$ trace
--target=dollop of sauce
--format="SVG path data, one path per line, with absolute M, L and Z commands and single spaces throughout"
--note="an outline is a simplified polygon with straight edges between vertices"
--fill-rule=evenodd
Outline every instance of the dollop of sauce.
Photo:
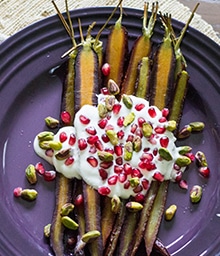
M 174 180 L 178 173 L 184 171 L 185 167 L 177 166 L 176 161 L 180 156 L 179 149 L 175 144 L 176 139 L 172 132 L 168 130 L 169 124 L 167 117 L 167 111 L 160 111 L 156 106 L 149 106 L 149 102 L 143 99 L 132 96 L 123 95 L 121 100 L 119 101 L 113 96 L 98 94 L 98 106 L 85 105 L 76 113 L 73 126 L 62 127 L 54 136 L 52 141 L 61 143 L 62 147 L 59 149 L 43 149 L 40 145 L 38 136 L 35 137 L 34 144 L 34 150 L 38 155 L 46 160 L 55 167 L 57 171 L 61 173 L 68 178 L 75 178 L 82 179 L 88 184 L 97 189 L 100 194 L 110 196 L 116 195 L 122 198 L 127 198 L 141 194 L 145 195 L 152 181 Z

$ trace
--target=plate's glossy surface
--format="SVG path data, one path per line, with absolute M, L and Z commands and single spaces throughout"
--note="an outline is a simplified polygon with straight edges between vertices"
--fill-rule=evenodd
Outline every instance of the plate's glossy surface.
M 33 137 L 45 128 L 43 119 L 48 115 L 59 116 L 62 86 L 61 81 L 56 77 L 50 75 L 50 70 L 61 63 L 60 56 L 70 47 L 71 43 L 58 18 L 55 16 L 30 26 L 1 44 L 0 55 L 0 107 L 1 111 L 0 120 L 0 192 L 0 254 L 5 256 L 12 255 L 53 255 L 43 235 L 43 227 L 51 221 L 54 204 L 54 198 L 55 182 L 47 183 L 40 179 L 36 187 L 39 192 L 39 196 L 36 202 L 28 203 L 13 197 L 13 189 L 18 186 L 29 187 L 24 175 L 24 170 L 28 164 L 35 163 L 40 160 L 35 154 L 32 147 Z M 159 236 L 167 247 L 171 254 L 179 256 L 192 255 L 220 255 L 220 155 L 220 123 L 219 119 L 220 75 L 219 61 L 220 57 L 220 48 L 208 38 L 191 28 L 190 27 L 182 45 L 182 49 L 188 63 L 188 70 L 190 74 L 190 88 L 188 93 L 181 125 L 197 120 L 206 122 L 206 127 L 203 133 L 194 135 L 181 143 L 192 145 L 194 154 L 199 149 L 206 153 L 211 171 L 211 177 L 207 179 L 201 178 L 193 166 L 186 172 L 184 177 L 188 180 L 189 188 L 196 184 L 202 185 L 204 189 L 202 201 L 197 205 L 192 205 L 189 200 L 189 191 L 183 191 L 175 184 L 170 185 L 167 205 L 174 203 L 179 207 L 174 220 L 170 222 L 162 221 Z M 94 34 L 105 21 L 112 9 L 107 8 L 92 8 L 73 11 L 71 15 L 74 19 L 76 38 L 79 38 L 76 18 L 80 17 L 85 33 L 91 21 L 97 21 Z M 130 38 L 130 44 L 141 33 L 142 19 L 142 10 L 126 9 L 123 24 L 127 27 Z M 154 41 L 161 40 L 163 33 L 158 23 L 155 29 Z M 173 20 L 174 27 L 179 32 L 183 24 Z M 105 41 L 108 30 L 103 31 L 102 39 Z M 114 18 L 110 23 L 114 22 Z

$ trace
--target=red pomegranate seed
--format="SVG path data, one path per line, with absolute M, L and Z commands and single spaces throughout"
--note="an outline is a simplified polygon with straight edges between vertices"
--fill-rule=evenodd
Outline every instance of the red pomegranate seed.
M 107 87 L 103 87 L 102 89 L 101 87 L 101 94 L 105 95 L 109 95 L 109 91 L 108 91 Z
M 132 173 L 132 167 L 129 163 L 125 163 L 123 166 L 124 168 L 124 172 L 128 175 Z
M 83 195 L 82 194 L 78 194 L 74 201 L 74 205 L 77 206 L 79 206 L 83 204 L 84 200 Z
M 121 156 L 123 154 L 123 150 L 121 145 L 118 145 L 114 146 L 114 151 L 117 156 Z
M 140 104 L 136 104 L 135 107 L 135 108 L 137 111 L 141 111 L 145 106 L 145 104 L 141 103 Z
M 113 105 L 113 109 L 112 110 L 115 115 L 116 115 L 120 112 L 121 106 L 122 105 L 117 103 Z
M 89 127 L 88 127 L 85 129 L 88 134 L 92 135 L 96 135 L 97 132 L 95 128 L 91 126 Z
M 104 133 L 101 137 L 104 143 L 105 142 L 106 143 L 110 141 L 109 137 L 105 134 Z
M 181 168 L 179 165 L 175 164 L 174 164 L 173 168 L 177 171 L 179 171 Z
M 95 144 L 96 149 L 101 150 L 99 151 L 103 151 L 104 147 L 101 141 L 99 139 L 95 142 L 94 146 Z M 106 136 L 107 136 L 107 135 L 106 134 Z
M 90 119 L 83 115 L 80 115 L 79 118 L 80 122 L 85 125 L 89 124 L 90 123 Z
M 131 127 L 130 131 L 131 133 L 135 133 L 137 129 L 138 125 L 137 127 L 137 124 L 132 124 Z
M 158 153 L 158 149 L 156 147 L 153 151 L 153 155 L 156 156 Z
M 66 166 L 72 165 L 74 162 L 74 158 L 71 156 L 67 158 L 64 163 Z
M 116 184 L 118 180 L 118 176 L 116 175 L 112 175 L 112 176 L 108 178 L 108 184 L 111 185 L 115 185 Z
M 151 115 L 149 116 L 153 118 L 156 117 L 156 111 L 154 107 L 150 107 L 148 110 L 148 114 Z
M 86 149 L 87 145 L 87 143 L 85 139 L 83 138 L 82 138 L 78 140 L 78 146 L 80 150 L 82 150 Z
M 209 167 L 199 167 L 199 169 L 198 169 L 200 174 L 204 177 L 207 178 L 210 176 L 210 171 Z
M 120 127 L 123 127 L 124 117 L 122 116 L 120 117 L 119 117 L 117 121 L 117 125 Z
M 162 136 L 164 137 L 160 138 L 160 145 L 165 148 L 168 146 L 169 142 L 169 138 L 166 136 Z
M 147 190 L 149 187 L 149 181 L 145 178 L 143 178 L 141 182 L 142 185 L 145 190 Z
M 179 184 L 178 182 L 180 188 L 188 190 L 186 189 L 188 189 L 188 185 L 186 181 L 187 180 L 180 180 Z
M 163 123 L 167 121 L 166 117 L 161 117 L 159 120 L 160 123 Z
M 146 162 L 146 169 L 149 171 L 155 170 L 156 169 L 156 165 L 154 163 L 147 161 Z
M 143 176 L 141 172 L 138 168 L 133 168 L 132 171 L 131 177 L 132 175 L 132 177 L 136 177 L 141 178 Z
M 119 182 L 124 183 L 127 179 L 127 175 L 124 173 L 120 173 L 119 175 L 118 173 L 118 178 Z
M 185 156 L 188 156 L 186 157 L 190 158 L 191 162 L 195 161 L 195 155 L 194 154 L 190 152 L 191 153 L 186 153 Z
M 110 67 L 109 63 L 104 63 L 102 67 L 102 72 L 104 76 L 108 76 L 110 73 Z
M 144 161 L 145 160 L 152 161 L 154 157 L 152 154 L 153 153 L 143 153 L 140 159 L 140 160 Z
M 156 135 L 152 134 L 149 139 L 149 141 L 152 145 L 156 145 L 157 143 L 156 138 L 155 140 L 155 136 Z
M 99 140 L 99 137 L 96 135 L 92 136 L 89 136 L 87 139 L 88 144 L 93 145 Z
M 124 170 L 123 166 L 121 166 L 115 165 L 114 168 L 114 172 L 118 174 L 121 173 L 122 173 L 123 169 Z
M 147 121 L 142 117 L 139 117 L 138 119 L 138 123 L 139 127 L 141 127 L 142 128 L 144 123 Z
M 167 117 L 169 114 L 169 109 L 167 108 L 163 108 L 165 109 L 162 109 L 162 112 L 161 110 L 163 117 Z
M 138 164 L 138 167 L 142 169 L 146 169 L 146 165 L 144 161 L 140 161 Z
M 111 191 L 109 187 L 103 186 L 104 187 L 99 187 L 98 189 L 98 193 L 104 196 L 107 196 Z
M 139 185 L 133 189 L 133 192 L 138 193 L 140 193 L 143 189 L 144 188 L 140 185 Z
M 112 130 L 114 130 L 114 126 L 110 124 L 105 127 L 105 131 Z
M 49 157 L 52 157 L 54 153 L 54 150 L 50 148 L 51 149 L 47 149 L 45 152 L 45 155 Z
M 113 164 L 112 160 L 111 162 L 102 162 L 100 163 L 100 167 L 106 169 L 110 168 Z
M 71 120 L 71 116 L 69 112 L 65 111 L 62 111 L 61 114 L 61 119 L 64 124 L 70 124 Z
M 113 155 L 114 153 L 114 149 L 112 148 L 105 148 L 104 151 L 109 153 Z
M 91 156 L 87 158 L 87 162 L 93 167 L 97 167 L 98 165 L 98 161 L 95 157 Z
M 92 145 L 89 150 L 89 153 L 94 154 L 98 151 L 97 150 L 95 146 L 96 145 Z
M 159 126 L 155 127 L 154 131 L 159 134 L 163 134 L 166 130 L 167 129 L 163 126 Z
M 61 132 L 59 136 L 59 139 L 61 143 L 65 142 L 67 140 L 67 136 L 66 132 Z
M 163 174 L 159 172 L 155 172 L 153 176 L 154 179 L 160 182 L 163 182 L 164 180 L 164 175 L 161 175 Z
M 56 177 L 56 172 L 52 170 L 48 171 L 45 171 L 43 176 L 44 178 L 44 180 L 49 181 L 53 181 Z
M 98 126 L 102 129 L 104 129 L 106 126 L 108 122 L 109 121 L 105 118 L 102 119 L 98 121 Z
M 134 199 L 135 201 L 141 203 L 144 201 L 145 196 L 143 194 L 139 193 L 134 197 Z
M 140 128 L 136 128 L 138 129 L 136 130 L 135 135 L 140 137 L 141 139 L 143 136 L 143 134 L 141 129 Z
M 37 172 L 38 173 L 41 175 L 43 175 L 45 173 L 45 169 L 44 165 L 40 162 L 38 162 L 37 164 L 36 162 L 35 169 Z
M 123 163 L 123 158 L 121 157 L 119 157 L 115 159 L 116 164 L 118 165 L 122 165 Z
M 118 139 L 122 140 L 124 136 L 124 132 L 125 131 L 121 130 L 117 132 L 117 135 Z
M 176 174 L 175 178 L 175 182 L 179 183 L 182 179 L 182 172 L 181 171 L 177 171 Z
M 99 174 L 102 179 L 102 180 L 106 180 L 108 176 L 108 174 L 106 170 L 101 168 L 99 170 Z
M 14 196 L 16 197 L 20 197 L 21 196 L 22 188 L 20 187 L 16 187 L 13 192 Z
M 126 142 L 130 142 L 128 141 L 133 142 L 134 140 L 134 135 L 128 135 L 127 140 L 126 138 Z
M 128 189 L 130 187 L 130 183 L 131 182 L 127 181 L 124 183 L 124 189 Z
M 75 134 L 71 133 L 73 134 L 70 134 L 69 141 L 69 145 L 72 146 L 74 145 L 76 141 L 76 137 Z

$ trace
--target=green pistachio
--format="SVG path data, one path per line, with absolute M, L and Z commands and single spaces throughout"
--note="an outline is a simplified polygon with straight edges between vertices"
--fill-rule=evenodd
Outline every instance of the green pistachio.
M 179 166 L 181 167 L 185 167 L 189 165 L 191 163 L 191 159 L 189 157 L 185 156 L 181 156 L 177 158 L 175 163 Z
M 199 167 L 207 167 L 208 165 L 207 160 L 205 155 L 202 151 L 198 151 L 195 155 L 196 161 L 197 159 L 197 165 L 198 163 Z
M 124 94 L 122 97 L 122 100 L 125 106 L 129 109 L 131 109 L 133 105 L 132 99 L 127 95 Z
M 115 96 L 109 95 L 111 96 L 107 96 L 105 99 L 105 104 L 108 111 L 112 111 L 113 107 L 115 103 Z
M 39 147 L 42 149 L 47 150 L 45 149 L 50 149 L 49 141 L 39 141 Z
M 44 132 L 40 132 L 37 136 L 39 141 L 48 141 L 53 140 L 54 136 L 54 133 L 52 132 L 46 131 L 42 131 Z
M 137 137 L 134 137 L 133 144 L 133 148 L 135 152 L 139 152 L 141 150 L 142 146 L 142 140 L 139 136 L 135 136 Z
M 124 127 L 126 127 L 131 124 L 134 120 L 135 119 L 135 115 L 134 112 L 130 112 L 127 116 L 125 116 L 123 123 Z
M 161 147 L 161 149 L 160 147 L 158 151 L 160 156 L 160 157 L 164 159 L 165 160 L 169 161 L 173 159 L 172 155 L 171 154 L 167 148 Z
M 114 146 L 118 144 L 118 140 L 117 133 L 115 131 L 111 130 L 107 130 L 106 133 L 106 134 L 108 137 L 112 145 L 114 145 Z
M 185 126 L 179 131 L 178 136 L 179 139 L 184 139 L 190 136 L 192 131 L 192 129 L 190 125 L 187 125 Z
M 148 138 L 152 135 L 153 131 L 153 129 L 150 123 L 145 122 L 142 127 L 143 135 Z
M 199 132 L 203 130 L 205 126 L 206 125 L 202 122 L 192 122 L 190 123 L 189 124 L 190 128 L 191 126 L 192 132 Z
M 140 184 L 140 179 L 137 177 L 133 177 L 135 178 L 130 178 L 129 180 L 131 187 L 135 188 L 136 187 Z
M 97 230 L 94 230 L 90 231 L 84 234 L 81 239 L 84 243 L 89 243 L 93 241 L 101 235 L 99 231 Z
M 177 210 L 177 206 L 173 204 L 174 205 L 172 205 L 168 208 L 167 209 L 165 212 L 165 219 L 168 221 L 172 220 Z
M 37 180 L 36 170 L 34 165 L 32 164 L 30 164 L 30 166 L 29 164 L 25 170 L 25 174 L 27 179 L 30 184 L 36 184 Z
M 99 159 L 102 161 L 109 162 L 113 161 L 113 155 L 111 153 L 104 151 L 99 151 L 98 154 Z
M 111 200 L 112 209 L 111 207 L 112 211 L 113 212 L 116 214 L 118 213 L 121 207 L 121 201 L 119 197 L 115 195 L 114 195 Z
M 166 127 L 167 130 L 173 132 L 175 129 L 176 131 L 177 125 L 175 120 L 171 120 L 169 121 L 168 122 L 168 123 Z
M 48 143 L 50 148 L 56 150 L 60 150 L 62 147 L 62 143 L 58 141 L 49 141 Z
M 76 230 L 79 226 L 75 221 L 68 216 L 63 216 L 61 219 L 62 224 L 67 228 L 72 230 Z
M 65 204 L 61 207 L 61 211 L 60 212 L 61 216 L 66 216 L 70 214 L 73 210 L 74 209 L 74 205 L 71 203 L 67 203 Z
M 179 149 L 179 154 L 183 155 L 192 151 L 192 148 L 189 146 L 181 146 Z
M 124 148 L 124 160 L 126 161 L 130 161 L 132 159 L 133 153 L 133 145 L 131 141 L 129 141 L 125 143 Z
M 48 238 L 50 237 L 51 225 L 51 224 L 46 224 L 48 225 L 44 226 L 44 235 L 47 239 Z
M 197 203 L 201 200 L 202 196 L 202 187 L 198 185 L 194 185 L 190 191 L 190 199 L 192 203 Z
M 59 124 L 59 120 L 56 119 L 50 116 L 49 116 L 45 118 L 45 122 L 48 127 L 52 129 L 57 128 Z
M 100 103 L 99 105 L 98 103 L 98 109 L 99 117 L 102 118 L 106 117 L 106 116 L 108 112 L 108 111 L 105 105 Z
M 67 159 L 70 155 L 71 150 L 69 147 L 68 149 L 64 149 L 56 153 L 55 156 L 57 160 L 63 160 Z
M 143 209 L 143 205 L 139 203 L 134 201 L 131 201 L 127 203 L 126 206 L 127 209 L 132 212 L 137 212 Z
M 34 189 L 23 189 L 21 192 L 21 197 L 26 200 L 28 201 L 32 201 L 36 199 L 38 195 L 38 192 Z
M 108 90 L 111 95 L 115 95 L 119 94 L 120 90 L 119 86 L 118 86 L 114 80 L 110 79 L 109 80 L 107 86 Z

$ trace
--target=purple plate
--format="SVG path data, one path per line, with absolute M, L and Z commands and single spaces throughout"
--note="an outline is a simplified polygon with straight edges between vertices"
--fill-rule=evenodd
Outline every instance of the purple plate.
M 35 135 L 46 128 L 44 124 L 44 118 L 48 115 L 59 116 L 62 86 L 60 79 L 50 74 L 51 69 L 62 63 L 60 56 L 72 46 L 70 40 L 56 15 L 28 27 L 5 41 L 0 47 L 0 107 L 1 111 L 0 120 L 1 133 L 0 148 L 0 227 L 0 254 L 5 256 L 18 255 L 22 256 L 31 255 L 54 255 L 43 235 L 43 227 L 51 221 L 55 200 L 54 196 L 55 182 L 46 182 L 39 177 L 39 183 L 35 186 L 39 193 L 38 199 L 34 202 L 29 203 L 13 197 L 13 189 L 18 186 L 25 187 L 30 187 L 25 179 L 24 170 L 28 164 L 40 161 L 33 151 L 32 144 Z M 209 166 L 211 170 L 211 177 L 207 179 L 200 177 L 194 165 L 183 175 L 188 182 L 190 189 L 195 183 L 203 186 L 204 193 L 201 203 L 194 205 L 189 202 L 189 191 L 182 190 L 175 184 L 170 184 L 167 206 L 173 203 L 179 206 L 175 217 L 171 222 L 162 221 L 159 232 L 159 236 L 172 255 L 180 256 L 191 255 L 220 255 L 220 151 L 220 116 L 219 112 L 220 92 L 220 71 L 219 67 L 220 53 L 220 47 L 204 35 L 193 29 L 189 28 L 182 45 L 182 50 L 187 60 L 190 77 L 190 87 L 187 97 L 181 125 L 187 124 L 191 121 L 203 121 L 206 125 L 205 132 L 193 135 L 188 139 L 179 143 L 191 145 L 194 153 L 198 150 L 204 151 L 208 159 Z M 89 24 L 93 21 L 97 22 L 93 32 L 95 34 L 112 11 L 108 6 L 101 8 L 95 8 L 81 9 L 71 12 L 75 27 L 76 39 L 79 40 L 77 17 L 81 18 L 82 26 L 85 34 Z M 125 9 L 123 24 L 128 28 L 130 45 L 141 33 L 143 10 Z M 153 39 L 156 43 L 161 40 L 163 35 L 163 31 L 158 21 Z M 183 24 L 174 20 L 173 25 L 178 34 Z M 105 43 L 108 30 L 103 31 L 102 39 Z M 114 18 L 110 23 L 114 23 Z M 51 168 L 48 164 L 46 168 Z

